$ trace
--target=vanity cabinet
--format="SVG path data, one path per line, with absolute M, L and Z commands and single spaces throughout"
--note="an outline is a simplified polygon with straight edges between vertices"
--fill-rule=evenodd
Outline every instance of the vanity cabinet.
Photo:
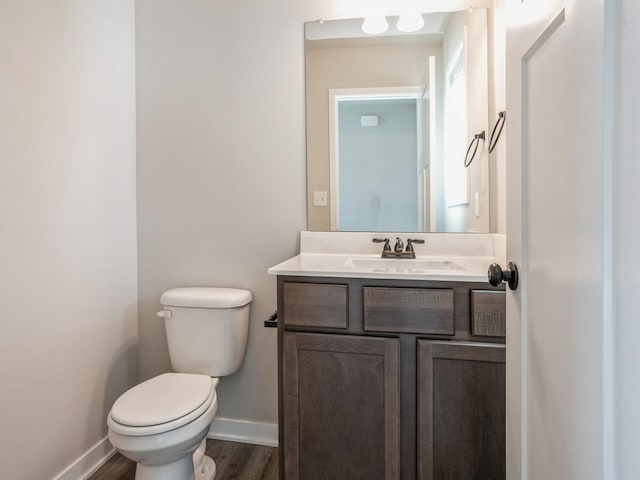
M 280 478 L 286 480 L 390 480 L 505 479 L 504 365 L 504 290 L 481 283 L 438 281 L 278 276 L 278 311 Z

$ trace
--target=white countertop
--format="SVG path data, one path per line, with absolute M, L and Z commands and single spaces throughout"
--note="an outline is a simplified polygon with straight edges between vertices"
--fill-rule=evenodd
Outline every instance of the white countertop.
M 300 254 L 269 269 L 267 273 L 275 275 L 310 276 L 324 277 L 400 279 L 446 281 L 487 282 L 487 272 L 489 265 L 496 260 L 491 257 L 444 257 L 420 256 L 415 259 L 381 259 L 379 255 L 317 254 Z M 429 268 L 431 263 L 436 265 L 445 264 L 451 264 L 456 269 Z
M 358 232 L 314 232 L 302 231 L 300 235 L 300 254 L 270 268 L 267 273 L 274 275 L 308 276 L 350 278 L 366 278 L 453 281 L 487 282 L 487 269 L 492 262 L 500 263 L 504 255 L 504 236 L 492 234 L 465 234 L 419 233 L 405 234 Z M 415 245 L 416 259 L 381 258 L 382 244 L 371 243 L 373 237 L 390 238 L 392 247 L 396 236 L 400 236 L 405 242 L 409 235 L 413 238 L 423 239 L 425 243 Z

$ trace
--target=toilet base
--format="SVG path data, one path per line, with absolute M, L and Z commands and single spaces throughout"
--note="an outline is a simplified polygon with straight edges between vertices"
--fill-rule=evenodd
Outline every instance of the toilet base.
M 194 466 L 193 457 L 187 456 L 176 461 L 170 464 L 158 465 L 159 466 L 137 464 L 136 469 L 135 480 L 173 480 L 177 479 L 192 480 L 214 480 L 216 475 L 216 465 L 212 458 L 205 456 L 202 457 L 198 466 Z
M 138 463 L 136 467 L 135 480 L 173 480 L 178 479 L 183 480 L 195 480 L 194 473 L 194 469 L 192 456 L 185 456 L 169 464 L 157 465 L 145 465 Z
M 206 438 L 204 438 L 196 450 L 193 455 L 193 462 L 195 474 L 195 480 L 214 480 L 216 473 L 216 465 L 212 458 L 205 455 L 206 449 Z
M 207 456 L 204 456 L 200 465 L 195 471 L 195 480 L 214 480 L 216 475 L 216 465 L 213 459 Z

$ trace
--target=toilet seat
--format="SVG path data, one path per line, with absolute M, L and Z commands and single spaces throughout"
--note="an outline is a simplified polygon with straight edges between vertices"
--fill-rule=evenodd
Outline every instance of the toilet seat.
M 176 373 L 166 373 L 153 378 L 138 385 L 123 394 L 114 404 L 108 416 L 108 425 L 111 430 L 122 435 L 139 436 L 159 434 L 178 428 L 191 422 L 201 416 L 211 405 L 216 399 L 216 388 L 218 380 L 205 375 Z

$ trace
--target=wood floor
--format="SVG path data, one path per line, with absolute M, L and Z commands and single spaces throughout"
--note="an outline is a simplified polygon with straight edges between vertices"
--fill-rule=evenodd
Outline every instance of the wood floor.
M 208 439 L 207 444 L 206 454 L 215 460 L 217 468 L 217 474 L 215 480 L 278 480 L 278 448 Z M 111 459 L 91 476 L 88 480 L 135 480 L 135 463 L 116 453 Z

